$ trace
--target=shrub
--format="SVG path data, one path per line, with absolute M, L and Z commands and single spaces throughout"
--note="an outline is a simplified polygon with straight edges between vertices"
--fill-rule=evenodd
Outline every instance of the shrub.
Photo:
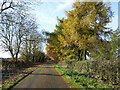
M 116 85 L 120 86 L 120 71 L 119 73 L 120 67 L 120 61 L 116 60 L 112 61 L 108 60 L 110 61 L 105 60 L 107 61 L 89 61 L 91 60 L 87 61 L 77 62 L 73 68 L 75 68 L 73 69 L 81 73 L 86 74 L 89 76 L 94 78 L 98 81 L 106 83 L 110 85 Z

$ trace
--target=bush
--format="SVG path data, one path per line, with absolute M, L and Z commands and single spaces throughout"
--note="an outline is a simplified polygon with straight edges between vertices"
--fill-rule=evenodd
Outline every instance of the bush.
M 87 76 L 88 75 L 81 74 L 70 69 L 58 66 L 55 66 L 55 69 L 60 72 L 60 74 L 64 77 L 67 82 L 75 88 L 112 88 L 110 86 L 100 83 L 99 83 L 92 79 Z
M 89 61 L 91 60 L 87 61 L 77 62 L 73 68 L 75 70 L 81 73 L 86 74 L 91 77 L 96 79 L 98 81 L 106 83 L 113 86 L 114 85 L 120 86 L 120 74 L 119 69 L 120 71 L 120 61 L 116 60 L 112 61 L 108 60 L 110 61 L 105 60 L 107 61 Z

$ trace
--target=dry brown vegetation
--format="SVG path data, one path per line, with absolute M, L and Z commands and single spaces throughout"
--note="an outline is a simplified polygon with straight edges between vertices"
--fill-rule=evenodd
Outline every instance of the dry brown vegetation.
M 18 62 L 17 62 L 10 60 L 2 60 L 2 83 L 3 85 L 9 82 L 9 81 L 13 81 L 17 79 L 19 77 L 25 74 L 28 74 L 32 69 L 41 64 L 43 64 L 39 62 L 35 63 L 30 62 L 26 62 L 22 60 L 18 60 Z

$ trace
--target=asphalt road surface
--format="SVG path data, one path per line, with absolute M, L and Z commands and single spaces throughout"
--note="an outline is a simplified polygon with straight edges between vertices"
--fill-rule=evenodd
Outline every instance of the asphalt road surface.
M 43 64 L 45 65 L 43 65 L 38 69 L 24 79 L 17 84 L 14 88 L 69 88 L 69 87 L 62 77 L 61 77 L 51 65 Z

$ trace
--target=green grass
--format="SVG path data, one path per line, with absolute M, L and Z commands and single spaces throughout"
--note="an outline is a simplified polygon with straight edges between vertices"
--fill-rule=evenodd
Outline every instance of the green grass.
M 26 73 L 25 76 L 18 77 L 18 79 L 13 82 L 14 81 L 12 81 L 7 84 L 3 86 L 3 89 L 7 89 L 14 85 L 16 83 L 20 80 L 26 76 Z
M 2 84 L 0 84 L 0 90 L 2 89 Z
M 54 66 L 56 70 L 61 74 L 59 75 L 62 75 L 65 80 L 70 84 L 72 88 L 112 88 L 110 86 L 103 84 L 99 83 L 92 79 L 83 74 L 79 74 L 78 72 L 73 71 L 69 69 L 58 66 Z
M 12 86 L 14 85 L 25 77 L 30 73 L 26 73 L 28 74 L 24 74 L 24 75 L 17 78 L 17 80 L 13 81 L 10 82 L 2 86 L 1 86 L 3 90 L 7 90 L 8 89 Z M 40 64 L 39 66 L 38 66 L 34 68 L 32 68 L 34 69 L 29 72 L 32 72 L 34 71 L 41 66 Z

